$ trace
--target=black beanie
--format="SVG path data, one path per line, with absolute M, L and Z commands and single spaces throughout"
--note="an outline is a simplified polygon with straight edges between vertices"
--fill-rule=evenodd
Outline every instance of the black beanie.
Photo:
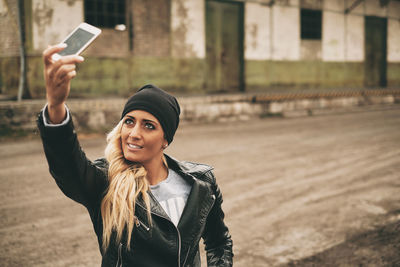
M 169 94 L 163 90 L 153 85 L 149 84 L 142 87 L 132 96 L 128 100 L 125 105 L 121 117 L 121 119 L 128 113 L 133 110 L 142 110 L 146 111 L 150 113 L 157 118 L 161 125 L 164 131 L 165 137 L 169 145 L 172 141 L 175 133 L 178 127 L 179 123 L 180 107 L 175 97 Z

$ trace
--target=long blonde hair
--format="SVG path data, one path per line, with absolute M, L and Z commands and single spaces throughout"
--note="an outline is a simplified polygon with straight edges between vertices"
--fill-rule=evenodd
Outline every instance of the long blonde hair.
M 151 225 L 150 204 L 150 200 L 147 192 L 149 189 L 149 184 L 146 178 L 146 171 L 142 165 L 128 162 L 124 157 L 121 145 L 121 130 L 123 126 L 123 119 L 118 124 L 107 136 L 107 145 L 105 151 L 105 156 L 109 164 L 108 175 L 109 185 L 106 193 L 101 202 L 101 213 L 103 225 L 102 248 L 105 252 L 110 243 L 112 232 L 116 231 L 116 243 L 120 242 L 125 229 L 127 237 L 127 247 L 130 248 L 131 237 L 135 221 L 135 204 L 137 196 L 141 193 L 147 209 L 147 216 Z

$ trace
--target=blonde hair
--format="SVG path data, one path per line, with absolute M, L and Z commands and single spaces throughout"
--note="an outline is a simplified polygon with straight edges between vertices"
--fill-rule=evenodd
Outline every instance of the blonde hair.
M 106 193 L 101 202 L 101 213 L 103 224 L 102 248 L 105 252 L 111 241 L 112 232 L 116 231 L 116 243 L 120 242 L 125 229 L 127 238 L 127 247 L 129 250 L 135 219 L 135 202 L 140 193 L 141 193 L 147 209 L 147 216 L 151 225 L 150 204 L 150 200 L 147 192 L 149 189 L 149 184 L 146 178 L 146 171 L 142 165 L 128 162 L 124 157 L 121 145 L 121 130 L 123 126 L 123 119 L 118 124 L 107 136 L 107 145 L 105 151 L 105 156 L 109 164 L 108 175 L 109 185 Z

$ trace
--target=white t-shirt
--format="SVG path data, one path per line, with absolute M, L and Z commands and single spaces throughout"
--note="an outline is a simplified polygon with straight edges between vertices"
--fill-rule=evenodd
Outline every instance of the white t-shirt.
M 164 210 L 168 215 L 173 223 L 177 226 L 179 222 L 181 216 L 191 190 L 191 185 L 185 180 L 177 173 L 170 168 L 168 171 L 168 177 L 164 180 L 156 185 L 151 185 L 150 188 L 152 193 L 160 204 Z

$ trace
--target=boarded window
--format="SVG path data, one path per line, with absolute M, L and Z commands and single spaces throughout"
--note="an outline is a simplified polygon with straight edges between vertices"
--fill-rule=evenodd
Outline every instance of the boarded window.
M 320 40 L 321 40 L 322 32 L 322 14 L 321 10 L 301 9 L 301 39 Z
M 126 24 L 126 14 L 125 12 L 126 8 L 125 4 L 125 0 L 85 0 L 84 3 L 85 23 L 86 22 L 95 26 L 103 28 L 113 28 L 119 24 Z

